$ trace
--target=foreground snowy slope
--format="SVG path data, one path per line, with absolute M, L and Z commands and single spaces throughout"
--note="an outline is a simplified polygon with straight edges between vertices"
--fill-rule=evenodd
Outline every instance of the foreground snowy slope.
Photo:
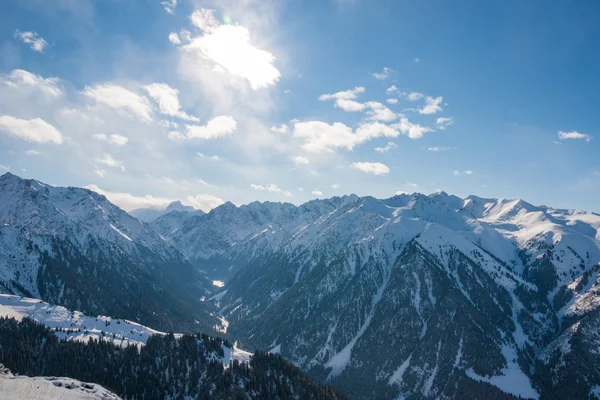
M 351 196 L 313 201 L 298 207 L 286 204 L 255 203 L 245 206 L 222 205 L 203 216 L 187 220 L 182 227 L 165 237 L 194 263 L 227 284 L 215 298 L 232 334 L 244 340 L 245 345 L 277 351 L 318 378 L 332 382 L 356 398 L 403 396 L 407 398 L 448 398 L 480 396 L 538 398 L 552 389 L 532 374 L 545 348 L 578 321 L 599 309 L 597 266 L 600 261 L 600 218 L 597 214 L 532 205 L 521 200 L 487 199 L 471 196 L 464 199 L 441 192 L 428 196 L 420 194 L 400 195 L 387 199 Z M 582 390 L 593 390 L 596 378 L 590 375 Z
M 110 392 L 99 385 L 95 384 L 81 382 L 77 380 L 69 378 L 15 376 L 6 369 L 0 364 L 0 398 L 4 400 L 119 400 L 120 397 Z
M 42 299 L 92 313 L 119 315 L 167 330 L 196 327 L 196 320 L 206 329 L 213 325 L 207 305 L 199 301 L 200 296 L 208 293 L 209 283 L 188 263 L 182 258 L 181 254 L 145 223 L 139 221 L 108 201 L 105 197 L 87 189 L 53 187 L 35 180 L 28 180 L 6 173 L 0 177 L 0 292 L 23 295 Z

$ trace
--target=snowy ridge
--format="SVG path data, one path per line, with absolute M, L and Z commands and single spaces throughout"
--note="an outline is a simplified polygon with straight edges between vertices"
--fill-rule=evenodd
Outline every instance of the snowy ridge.
M 135 345 L 139 347 L 145 345 L 149 337 L 153 335 L 166 335 L 165 331 L 161 332 L 125 319 L 118 319 L 105 316 L 88 316 L 78 311 L 71 311 L 64 307 L 52 305 L 37 299 L 23 297 L 11 295 L 0 295 L 0 317 L 6 317 L 20 320 L 26 316 L 52 329 L 57 336 L 62 339 L 86 342 L 92 339 L 108 341 L 120 346 Z M 231 349 L 223 345 L 225 355 L 221 360 L 225 367 L 229 366 L 230 361 L 249 362 L 252 353 L 243 350 L 237 347 L 237 342 Z M 177 338 L 183 336 L 177 333 L 173 335 Z

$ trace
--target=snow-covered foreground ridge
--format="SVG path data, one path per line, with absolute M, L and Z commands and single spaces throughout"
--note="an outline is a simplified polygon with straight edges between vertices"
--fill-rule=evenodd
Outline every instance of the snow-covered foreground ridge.
M 58 377 L 37 377 L 15 376 L 6 369 L 5 370 L 0 363 L 0 399 L 7 400 L 120 400 L 120 397 L 96 384 L 81 382 L 75 379 Z
M 77 311 L 73 311 L 61 306 L 52 305 L 38 299 L 28 298 L 12 295 L 0 294 L 0 317 L 7 317 L 20 320 L 26 316 L 52 329 L 57 336 L 62 339 L 81 341 L 85 342 L 91 339 L 109 341 L 121 346 L 134 345 L 143 346 L 151 335 L 165 335 L 166 333 L 158 331 L 131 321 L 103 316 L 89 316 Z M 222 360 L 223 365 L 227 367 L 231 361 L 248 362 L 252 354 L 241 349 L 234 345 L 233 349 L 223 346 L 224 356 Z M 181 334 L 175 334 L 175 337 L 181 337 Z

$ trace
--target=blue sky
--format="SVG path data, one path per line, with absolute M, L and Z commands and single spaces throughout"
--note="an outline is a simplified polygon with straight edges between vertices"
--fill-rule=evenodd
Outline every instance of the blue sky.
M 387 198 L 400 191 L 429 193 L 440 190 L 463 196 L 522 198 L 536 204 L 600 211 L 600 129 L 596 113 L 600 83 L 599 29 L 600 4 L 595 1 L 568 2 L 340 0 L 299 1 L 85 0 L 23 0 L 0 4 L 0 169 L 54 184 L 91 187 L 126 209 L 164 205 L 176 199 L 206 210 L 227 200 L 240 204 L 256 200 L 303 202 L 313 198 L 353 193 Z

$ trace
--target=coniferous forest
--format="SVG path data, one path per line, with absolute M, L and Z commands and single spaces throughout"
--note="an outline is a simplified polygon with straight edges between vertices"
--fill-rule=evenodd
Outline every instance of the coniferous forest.
M 61 376 L 99 384 L 128 400 L 179 399 L 285 399 L 289 398 L 312 399 L 346 399 L 344 395 L 332 388 L 316 382 L 278 355 L 262 352 L 255 353 L 249 364 L 232 361 L 226 369 L 222 364 L 223 345 L 229 345 L 218 338 L 213 338 L 203 334 L 187 335 L 177 338 L 172 334 L 151 336 L 145 346 L 118 346 L 109 341 L 90 340 L 86 342 L 60 340 L 52 330 L 27 318 L 20 321 L 10 318 L 0 318 L 0 362 L 17 374 L 32 376 Z

